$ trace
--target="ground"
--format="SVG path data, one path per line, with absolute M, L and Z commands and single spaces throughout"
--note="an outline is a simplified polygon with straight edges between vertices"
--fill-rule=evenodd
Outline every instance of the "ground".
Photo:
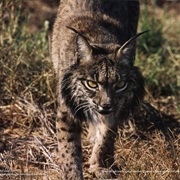
M 57 9 L 58 1 L 38 0 L 34 1 L 26 0 L 21 1 L 19 0 L 4 0 L 0 2 L 0 134 L 0 179 L 57 179 L 60 175 L 60 171 L 56 163 L 58 159 L 57 152 L 57 146 L 55 126 L 56 106 L 56 98 L 55 91 L 56 82 L 50 59 L 50 39 L 52 27 Z M 147 93 L 146 98 L 154 107 L 162 113 L 164 123 L 171 134 L 170 140 L 154 123 L 138 123 L 134 122 L 124 123 L 119 130 L 119 136 L 116 141 L 115 162 L 121 170 L 119 177 L 123 180 L 127 179 L 174 180 L 180 178 L 179 164 L 180 150 L 179 152 L 180 130 L 180 51 L 180 27 L 180 17 L 179 13 L 180 5 L 179 1 L 173 2 L 161 1 L 144 1 L 141 5 L 141 13 L 138 32 L 151 29 L 150 32 L 139 38 L 137 45 L 137 52 L 136 63 L 141 69 L 146 80 L 146 89 Z M 96 178 L 88 172 L 88 158 L 91 152 L 91 146 L 86 138 L 87 131 L 86 124 L 83 125 L 83 147 L 84 175 L 86 179 L 91 179 Z

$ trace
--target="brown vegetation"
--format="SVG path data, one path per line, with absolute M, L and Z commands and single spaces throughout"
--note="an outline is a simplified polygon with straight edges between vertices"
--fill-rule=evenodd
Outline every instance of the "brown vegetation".
M 22 4 L 17 0 L 3 0 L 0 4 L 0 179 L 57 179 L 60 175 L 60 171 L 56 163 L 58 159 L 57 154 L 57 147 L 55 126 L 56 106 L 55 83 L 54 74 L 50 60 L 48 41 L 55 15 L 58 3 L 54 0 L 52 5 L 49 1 L 32 1 L 24 0 Z M 119 131 L 120 138 L 117 139 L 116 145 L 115 162 L 121 170 L 119 178 L 124 179 L 174 180 L 180 178 L 179 163 L 180 151 L 179 147 L 180 135 L 179 136 L 180 128 L 179 124 L 180 118 L 180 72 L 179 26 L 178 2 L 169 9 L 169 3 L 162 2 L 159 7 L 154 3 L 142 4 L 139 31 L 150 28 L 152 33 L 139 40 L 138 47 L 137 64 L 141 68 L 146 79 L 147 87 L 147 98 L 156 108 L 162 112 L 164 119 L 164 123 L 171 132 L 171 138 L 169 141 L 167 136 L 152 123 L 141 122 L 135 123 L 130 121 L 123 124 Z M 88 159 L 90 152 L 91 146 L 86 139 L 86 125 L 84 125 L 83 137 L 84 173 L 86 179 L 93 179 L 93 175 L 88 172 Z

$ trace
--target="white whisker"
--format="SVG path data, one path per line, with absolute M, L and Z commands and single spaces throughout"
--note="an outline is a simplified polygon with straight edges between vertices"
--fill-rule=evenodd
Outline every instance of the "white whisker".
M 86 102 L 84 103 L 82 103 L 75 108 L 74 117 L 76 115 L 78 111 L 87 107 L 88 107 L 88 103 Z

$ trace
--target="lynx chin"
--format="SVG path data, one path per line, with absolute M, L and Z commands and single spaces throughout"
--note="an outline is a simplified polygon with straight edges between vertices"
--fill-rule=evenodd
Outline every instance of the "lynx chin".
M 57 95 L 58 105 L 56 126 L 59 151 L 59 165 L 62 171 L 62 179 L 70 179 L 83 180 L 81 142 L 81 126 L 83 121 L 87 122 L 89 126 L 89 134 L 93 136 L 93 145 L 92 154 L 89 160 L 90 165 L 89 170 L 95 174 L 103 168 L 110 168 L 114 161 L 114 142 L 117 135 L 118 124 L 132 116 L 144 97 L 144 80 L 142 75 L 138 68 L 134 66 L 135 54 L 135 42 L 137 37 L 143 33 L 136 34 L 139 12 L 139 0 L 130 1 L 112 0 L 61 0 L 53 30 L 52 43 L 52 59 L 58 82 L 57 87 Z

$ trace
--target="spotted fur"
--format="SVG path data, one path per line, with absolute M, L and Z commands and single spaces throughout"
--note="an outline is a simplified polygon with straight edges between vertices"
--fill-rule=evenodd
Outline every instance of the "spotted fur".
M 61 0 L 53 32 L 52 43 L 52 59 L 58 82 L 57 89 L 57 95 L 59 106 L 57 113 L 57 135 L 60 159 L 59 163 L 62 170 L 62 179 L 83 179 L 82 168 L 81 137 L 81 127 L 82 121 L 88 122 L 91 131 L 95 132 L 93 140 L 94 145 L 91 157 L 89 161 L 91 171 L 97 171 L 102 167 L 110 167 L 114 160 L 114 143 L 117 133 L 118 123 L 127 119 L 134 111 L 143 98 L 144 94 L 144 80 L 138 68 L 134 66 L 135 48 L 135 38 L 128 40 L 136 34 L 137 24 L 139 12 L 139 4 L 138 0 L 130 1 L 84 0 Z

